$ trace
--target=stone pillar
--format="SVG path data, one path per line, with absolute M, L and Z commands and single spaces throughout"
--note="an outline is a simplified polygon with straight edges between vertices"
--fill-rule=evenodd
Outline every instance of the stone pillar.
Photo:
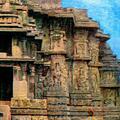
M 35 86 L 34 88 L 35 84 L 35 66 L 31 65 L 33 66 L 30 66 L 29 70 L 30 69 L 29 83 L 29 98 L 33 98 L 32 99 L 34 98 L 34 94 L 35 90 L 34 92 Z
M 47 94 L 48 110 L 48 114 L 49 120 L 69 120 L 69 116 L 68 118 L 69 113 L 67 112 L 69 109 L 68 105 L 69 101 L 68 96 L 69 98 L 68 83 L 68 73 L 66 60 L 65 55 L 66 51 L 65 48 L 63 35 L 64 33 L 60 31 L 53 31 L 53 32 L 51 36 L 51 73 L 50 84 L 49 89 Z
M 13 97 L 11 101 L 11 105 L 13 106 L 14 100 L 18 100 L 19 102 L 19 100 L 28 99 L 28 87 L 26 79 L 27 77 L 26 78 L 26 73 L 24 72 L 26 71 L 24 67 L 26 67 L 25 66 L 21 69 L 21 67 L 19 66 L 14 66 L 13 71 L 14 69 L 14 73 L 12 74 L 14 74 L 13 85 Z M 25 71 L 23 72 L 22 74 L 23 69 L 24 68 Z
M 27 42 L 26 38 L 23 38 L 22 43 L 23 53 L 23 57 L 27 57 L 27 44 L 26 46 Z
M 98 107 L 96 106 L 101 106 L 102 104 L 102 99 L 100 87 L 100 76 L 99 69 L 101 66 L 102 65 L 99 61 L 99 43 L 97 38 L 95 38 L 94 34 L 90 34 L 88 39 L 89 39 L 90 52 L 91 60 L 89 63 L 89 73 L 90 83 L 89 81 L 90 85 L 93 98 L 93 100 L 92 105 Z
M 73 50 L 74 48 L 73 57 L 73 67 L 72 74 L 73 72 L 72 83 L 72 90 L 70 92 L 71 98 L 70 103 L 71 101 L 71 105 L 82 106 L 90 106 L 91 104 L 92 99 L 91 101 L 91 99 L 90 88 L 88 74 L 88 62 L 90 59 L 90 57 L 88 51 L 88 47 L 85 46 L 88 46 L 87 35 L 88 37 L 88 32 L 84 30 L 76 30 L 74 36 L 74 38 L 73 43 L 74 41 Z
M 14 73 L 13 86 L 13 98 L 19 99 L 20 98 L 25 98 L 26 100 L 27 96 L 27 83 L 25 74 L 22 78 L 21 75 L 21 67 L 19 66 L 14 66 L 13 70 L 14 68 Z
M 26 108 L 30 107 L 30 100 L 28 98 L 28 90 L 27 77 L 26 68 L 26 64 L 24 64 L 20 66 L 18 65 L 19 66 L 14 66 L 14 73 L 13 88 L 13 98 L 11 100 L 11 111 L 15 111 L 14 112 L 18 110 L 19 111 L 22 109 L 20 108 L 28 109 Z M 22 120 L 20 119 L 25 118 L 24 115 L 25 110 L 22 110 L 24 111 L 20 112 L 21 115 L 16 118 L 17 119 Z M 15 116 L 16 115 L 12 115 L 12 119 L 15 119 Z M 26 118 L 29 118 L 27 115 Z M 26 120 L 31 120 L 29 119 L 28 119 Z M 11 114 L 13 114 L 12 112 Z

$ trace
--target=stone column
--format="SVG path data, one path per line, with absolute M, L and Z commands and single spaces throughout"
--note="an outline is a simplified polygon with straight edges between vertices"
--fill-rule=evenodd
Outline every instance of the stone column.
M 93 101 L 92 105 L 95 106 L 101 106 L 102 104 L 102 99 L 100 87 L 100 78 L 99 67 L 101 67 L 101 63 L 99 61 L 99 44 L 98 39 L 93 35 L 95 34 L 90 34 L 89 37 L 89 41 L 90 51 L 91 61 L 89 63 L 89 71 L 90 85 L 93 98 Z
M 24 101 L 28 101 L 28 87 L 26 79 L 27 78 L 26 75 L 25 70 L 26 72 L 25 67 L 25 66 L 24 64 L 22 70 L 21 68 L 18 64 L 18 66 L 14 66 L 13 70 L 14 68 L 14 73 L 13 88 L 13 97 L 11 101 L 11 106 L 12 108 L 16 107 L 14 108 L 18 107 L 19 108 L 24 106 L 25 107 L 23 103 L 23 101 L 26 102 Z M 24 68 L 24 73 L 23 71 Z
M 74 50 L 73 57 L 73 68 L 72 73 L 73 71 L 72 83 L 72 87 L 73 85 L 71 92 L 70 90 L 71 94 L 70 93 L 71 97 L 71 105 L 84 106 L 90 106 L 91 104 L 91 100 L 90 87 L 88 75 L 88 61 L 90 60 L 90 56 L 87 55 L 89 55 L 88 53 L 88 49 L 89 51 L 88 47 L 86 47 L 88 43 L 87 37 L 88 35 L 88 31 L 82 30 L 76 30 L 74 36 L 74 41 L 73 39 L 74 44 L 73 46 Z
M 26 80 L 25 75 L 22 79 L 21 72 L 21 67 L 19 66 L 14 66 L 13 70 L 14 68 L 14 73 L 13 86 L 13 98 L 27 98 L 27 80 L 26 82 L 25 78 Z
M 29 98 L 32 98 L 33 100 L 34 96 L 34 91 L 35 87 L 34 89 L 35 83 L 35 66 L 31 65 L 33 66 L 30 66 L 29 70 L 30 69 L 29 83 Z
M 51 41 L 51 73 L 50 84 L 49 89 L 47 94 L 48 110 L 48 116 L 50 120 L 69 120 L 68 114 L 70 113 L 66 112 L 70 109 L 69 108 L 67 105 L 69 104 L 69 98 L 68 100 L 69 95 L 68 88 L 68 73 L 66 60 L 65 55 L 66 51 L 64 46 L 64 40 L 63 36 L 64 32 L 60 31 L 54 31 L 52 32 Z
M 27 44 L 26 46 L 27 42 L 26 38 L 23 38 L 22 43 L 23 53 L 23 57 L 27 57 L 28 56 L 27 53 Z

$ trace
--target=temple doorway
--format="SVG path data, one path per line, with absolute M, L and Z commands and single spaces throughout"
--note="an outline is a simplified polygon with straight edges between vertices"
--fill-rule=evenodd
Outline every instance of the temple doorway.
M 7 104 L 5 102 L 11 101 L 11 99 L 13 95 L 13 67 L 0 67 L 0 102 L 3 102 L 3 104 Z

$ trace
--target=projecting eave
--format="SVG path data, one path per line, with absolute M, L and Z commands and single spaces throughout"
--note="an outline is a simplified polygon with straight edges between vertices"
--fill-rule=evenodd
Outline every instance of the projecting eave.
M 34 11 L 32 12 L 43 14 L 48 15 L 48 17 L 53 17 L 62 18 L 66 18 L 71 19 L 69 18 L 73 19 L 73 20 L 75 27 L 90 28 L 98 29 L 99 27 L 98 23 L 90 19 L 87 14 L 87 10 L 83 9 L 66 8 L 52 9 L 42 9 L 34 8 L 35 7 L 28 9 Z
M 110 39 L 110 35 L 109 34 L 105 34 L 98 32 L 95 34 L 96 38 L 99 38 L 100 41 L 106 41 Z
M 88 22 L 90 21 L 86 22 L 83 21 L 79 22 L 75 22 L 75 27 L 90 28 L 97 29 L 99 29 L 99 26 L 96 22 L 92 21 Z

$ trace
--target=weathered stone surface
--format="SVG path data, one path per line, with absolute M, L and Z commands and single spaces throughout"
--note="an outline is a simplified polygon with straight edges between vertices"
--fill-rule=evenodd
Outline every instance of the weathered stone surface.
M 32 115 L 31 120 L 48 120 L 47 116 L 33 116 Z
M 4 114 L 3 115 L 2 120 L 10 120 L 11 119 L 11 115 L 10 108 L 8 105 L 0 105 L 0 112 Z
M 0 1 L 0 8 L 3 8 L 0 12 L 0 44 L 0 48 L 0 67 L 7 67 L 8 71 L 10 67 L 14 75 L 4 74 L 0 79 L 5 79 L 5 83 L 0 83 L 0 112 L 4 113 L 4 120 L 9 120 L 10 114 L 11 114 L 13 120 L 86 120 L 90 119 L 90 112 L 91 112 L 93 118 L 100 120 L 120 120 L 120 75 L 120 64 L 117 59 L 113 54 L 106 42 L 109 37 L 108 35 L 102 33 L 102 31 L 98 30 L 98 24 L 87 16 L 87 10 L 80 10 L 71 8 L 59 9 L 61 0 L 56 0 L 56 3 L 51 0 L 32 0 L 28 1 L 24 0 L 10 0 L 8 1 Z M 1 88 L 8 86 L 7 81 L 11 81 L 12 85 L 11 92 L 11 96 L 4 96 L 4 92 L 9 92 L 5 88 L 5 91 Z M 1 41 L 7 36 L 7 43 Z M 10 75 L 9 79 L 5 78 Z M 93 111 L 89 111 L 90 107 Z M 8 49 L 8 44 L 10 44 Z
M 22 98 L 20 99 L 24 98 L 27 98 L 27 90 L 28 92 L 27 85 L 27 81 L 23 80 L 24 81 L 19 81 L 15 80 L 13 84 L 13 97 L 16 98 L 20 98 L 18 99 Z
M 31 116 L 12 116 L 12 120 L 31 120 Z

